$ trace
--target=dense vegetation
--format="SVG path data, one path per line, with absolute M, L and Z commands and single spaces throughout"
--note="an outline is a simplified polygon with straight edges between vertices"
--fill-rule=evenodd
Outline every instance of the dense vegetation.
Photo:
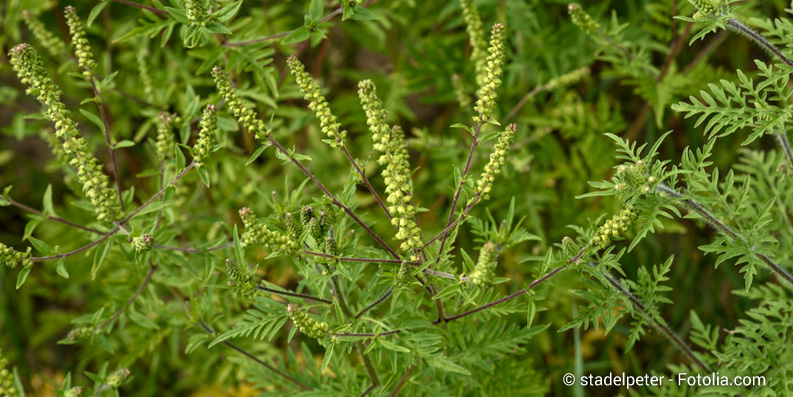
M 639 0 L 577 4 L 531 0 L 388 1 L 118 0 L 7 0 L 0 5 L 0 194 L 0 395 L 470 395 L 701 394 L 785 395 L 793 391 L 793 300 L 793 176 L 793 154 L 785 129 L 792 123 L 793 6 L 785 1 Z M 622 374 L 764 376 L 764 383 L 751 386 L 665 383 L 638 387 L 564 385 L 563 376 Z

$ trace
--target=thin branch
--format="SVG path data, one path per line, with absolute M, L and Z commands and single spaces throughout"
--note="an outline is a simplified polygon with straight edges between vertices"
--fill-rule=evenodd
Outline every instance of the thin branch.
M 163 15 L 171 15 L 166 11 L 162 10 L 152 7 L 132 2 L 133 1 L 123 0 L 111 0 L 122 4 L 123 4 L 139 8 L 150 11 L 156 14 Z
M 256 39 L 240 42 L 228 42 L 223 44 L 224 47 L 234 47 L 250 45 L 273 40 L 281 38 L 289 35 L 295 31 L 291 30 L 289 31 L 283 32 L 276 34 L 271 35 Z M 344 8 L 340 7 L 324 17 L 318 21 L 317 26 L 325 22 L 342 13 L 343 9 Z
M 269 292 L 280 295 L 295 297 L 321 302 L 326 304 L 330 304 L 334 303 L 331 300 L 320 298 L 307 294 L 299 293 L 288 291 L 269 288 L 262 285 L 257 285 L 257 288 L 260 290 Z
M 360 395 L 360 397 L 364 397 L 366 396 L 372 391 L 376 388 L 377 384 L 373 383 Z
M 310 391 L 313 390 L 292 377 L 260 359 L 250 353 L 230 342 L 226 340 L 221 342 L 226 345 L 249 358 L 285 379 L 305 390 Z M 209 326 L 200 320 L 199 324 L 205 331 L 211 335 L 216 334 Z
M 450 224 L 442 231 L 425 243 L 423 247 L 425 249 L 431 244 L 438 239 L 444 236 L 463 219 L 478 202 L 481 198 L 481 194 L 477 194 L 474 198 L 464 210 L 458 218 Z
M 191 162 L 187 167 L 158 192 L 143 204 L 118 223 L 123 224 L 125 223 L 136 215 L 144 209 L 153 202 L 166 191 L 169 186 L 172 185 L 183 177 L 195 166 L 195 162 Z
M 122 194 L 122 187 L 115 154 L 115 150 L 112 145 L 110 137 L 110 128 L 108 119 L 102 102 L 100 93 L 95 83 L 93 75 L 89 79 L 100 115 L 103 125 L 103 130 L 106 142 L 107 148 L 110 158 L 118 195 L 119 202 L 122 213 L 124 210 L 124 206 Z
M 24 204 L 18 202 L 10 198 L 7 199 L 9 204 L 16 207 L 30 212 L 43 217 L 49 220 L 55 221 L 76 228 L 93 233 L 98 234 L 104 234 L 104 232 L 91 228 L 80 225 L 56 216 L 46 215 L 41 211 L 35 209 Z
M 302 252 L 307 255 L 315 256 L 319 257 L 336 259 L 340 261 L 355 262 L 387 263 L 391 263 L 400 264 L 404 262 L 404 261 L 397 259 L 388 259 L 366 258 L 340 257 L 336 257 L 332 255 L 324 253 L 307 250 L 303 250 Z M 409 264 L 416 265 L 416 262 L 408 262 Z
M 359 318 L 368 311 L 372 309 L 380 304 L 386 300 L 393 292 L 394 288 L 392 287 L 387 290 L 388 291 L 372 303 L 361 310 L 354 316 L 355 320 Z
M 126 309 L 142 292 L 148 284 L 157 268 L 153 263 L 143 281 L 133 295 L 129 298 L 127 302 L 122 308 L 117 311 L 107 320 L 95 328 L 98 332 L 100 330 L 104 327 L 111 323 L 121 315 Z
M 787 136 L 786 130 L 783 126 L 776 134 L 780 145 L 783 149 L 785 153 L 791 168 L 793 168 L 793 151 L 791 148 L 790 143 Z
M 198 254 L 202 253 L 209 252 L 225 248 L 232 247 L 234 242 L 230 242 L 221 245 L 204 249 L 185 248 L 179 247 L 166 246 L 155 244 L 152 246 L 157 249 L 168 250 L 189 253 L 194 253 Z
M 391 394 L 391 397 L 395 397 L 403 386 L 409 376 L 412 372 L 415 367 L 416 363 L 417 362 L 414 362 L 405 374 L 400 380 L 394 390 Z
M 379 205 L 385 213 L 389 219 L 392 219 L 393 217 L 373 187 L 363 171 L 352 157 L 347 149 L 346 145 L 342 145 L 341 148 L 346 157 L 356 170 L 371 193 Z
M 783 55 L 781 51 L 763 36 L 744 25 L 735 18 L 731 18 L 727 20 L 727 27 L 734 31 L 745 35 L 748 37 L 761 47 L 767 50 L 777 57 L 781 61 L 789 66 L 793 66 L 793 60 Z
M 372 338 L 380 336 L 386 336 L 401 333 L 403 330 L 394 330 L 378 333 L 339 333 L 333 334 L 333 336 L 342 337 L 370 337 Z

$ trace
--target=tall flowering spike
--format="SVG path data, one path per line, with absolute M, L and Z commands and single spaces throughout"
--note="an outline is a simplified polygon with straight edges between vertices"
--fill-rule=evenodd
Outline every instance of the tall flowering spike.
M 203 116 L 200 122 L 200 129 L 198 138 L 193 150 L 194 160 L 198 166 L 203 164 L 204 160 L 211 154 L 212 150 L 217 143 L 217 118 L 215 105 L 211 104 L 204 109 Z
M 710 18 L 718 17 L 724 10 L 724 5 L 721 0 L 689 0 L 690 3 L 695 6 L 698 12 L 694 16 L 695 19 Z
M 0 349 L 0 396 L 9 397 L 14 397 L 18 396 L 18 391 L 14 385 L 13 374 L 5 367 L 8 365 L 8 361 L 3 355 Z
M 78 180 L 84 193 L 96 210 L 98 220 L 105 223 L 110 223 L 114 220 L 119 219 L 121 212 L 119 204 L 115 197 L 115 192 L 109 188 L 109 179 L 102 171 L 102 167 L 89 151 L 84 138 L 80 137 L 76 122 L 69 118 L 65 106 L 60 100 L 61 91 L 57 85 L 52 81 L 43 65 L 41 58 L 31 46 L 23 43 L 16 46 L 9 53 L 10 61 L 21 82 L 29 87 L 26 92 L 35 97 L 44 105 L 47 117 L 55 126 L 55 134 L 62 142 L 63 151 L 70 159 L 69 164 L 74 167 L 77 172 Z
M 590 35 L 597 35 L 600 28 L 599 24 L 591 18 L 591 16 L 584 11 L 581 6 L 575 3 L 570 3 L 568 6 L 568 11 L 572 21 L 575 25 L 585 32 Z
M 325 322 L 319 322 L 308 314 L 306 310 L 295 304 L 289 304 L 287 307 L 287 313 L 288 315 L 300 332 L 309 337 L 317 339 L 327 335 L 329 330 L 329 325 Z
M 476 80 L 478 86 L 482 86 L 486 75 L 487 57 L 487 42 L 484 34 L 482 21 L 479 13 L 472 0 L 461 0 L 460 2 L 466 24 L 466 30 L 469 36 L 469 40 L 472 48 L 471 57 L 475 64 Z
M 24 253 L 17 251 L 12 248 L 0 243 L 0 265 L 4 265 L 10 268 L 13 268 L 21 264 L 24 267 L 28 267 L 32 265 L 32 257 L 30 253 L 30 249 L 28 249 L 28 252 Z
M 119 388 L 130 375 L 131 371 L 128 369 L 124 368 L 113 373 L 107 378 L 106 383 L 111 388 L 115 389 Z
M 229 259 L 225 261 L 227 275 L 229 278 L 228 285 L 233 287 L 245 297 L 249 299 L 253 298 L 258 293 L 254 278 L 245 266 Z
M 173 156 L 176 145 L 175 137 L 173 131 L 174 124 L 177 124 L 178 118 L 175 114 L 169 114 L 164 112 L 159 115 L 157 125 L 157 136 L 155 145 L 157 157 L 160 161 L 162 161 Z
M 587 76 L 590 75 L 590 71 L 589 67 L 581 67 L 558 77 L 550 80 L 546 83 L 545 83 L 543 88 L 546 90 L 553 90 L 559 87 L 563 87 L 569 85 L 574 84 L 578 82 Z
M 139 51 L 136 58 L 138 66 L 138 70 L 140 75 L 141 81 L 143 85 L 145 97 L 149 102 L 155 102 L 155 98 L 154 87 L 151 75 L 148 66 L 147 59 L 150 55 L 148 49 L 143 48 Z
M 486 242 L 480 250 L 480 255 L 473 271 L 469 277 L 470 281 L 476 285 L 481 286 L 490 285 L 495 274 L 494 270 L 497 264 L 497 245 L 492 242 Z
M 478 98 L 474 110 L 479 115 L 474 117 L 474 122 L 481 123 L 491 119 L 493 109 L 497 95 L 497 91 L 501 84 L 501 78 L 504 59 L 504 46 L 505 28 L 503 24 L 498 23 L 493 26 L 490 39 L 489 55 L 487 59 L 486 72 L 481 84 L 477 93 Z
M 505 164 L 510 151 L 510 147 L 514 140 L 517 128 L 515 124 L 510 124 L 500 135 L 488 162 L 485 167 L 476 185 L 475 194 L 480 195 L 487 199 L 492 187 L 496 175 L 500 173 L 502 168 Z
M 299 247 L 295 241 L 285 234 L 274 231 L 261 222 L 250 208 L 244 207 L 239 212 L 245 227 L 245 231 L 241 237 L 241 244 L 244 247 L 254 244 L 262 244 L 272 251 L 282 251 L 289 255 L 297 253 Z
M 402 242 L 400 249 L 408 251 L 422 248 L 421 233 L 414 220 L 416 210 L 412 203 L 412 188 L 409 155 L 405 144 L 404 133 L 400 127 L 395 126 L 390 130 L 390 134 L 380 141 L 383 154 L 377 161 L 386 167 L 382 172 L 386 186 L 387 202 L 390 204 L 388 208 L 393 217 L 391 221 L 393 225 L 398 227 L 396 238 Z M 411 256 L 411 260 L 417 260 L 415 253 Z
M 340 129 L 341 125 L 331 111 L 327 101 L 320 91 L 319 87 L 314 81 L 310 74 L 306 72 L 303 64 L 294 56 L 290 56 L 287 61 L 292 74 L 295 78 L 301 91 L 304 95 L 304 99 L 309 101 L 309 109 L 315 112 L 316 116 L 319 120 L 322 133 L 326 135 L 331 139 L 328 142 L 331 147 L 338 148 L 343 146 L 346 135 L 346 131 Z
M 452 76 L 452 83 L 456 99 L 458 103 L 462 109 L 469 109 L 471 105 L 471 100 L 468 94 L 466 93 L 465 86 L 461 78 L 457 73 Z
M 376 94 L 376 88 L 374 84 L 371 80 L 364 80 L 358 83 L 359 88 L 358 93 L 360 101 L 367 117 L 367 122 L 375 145 L 375 149 L 382 152 L 384 149 L 383 142 L 390 134 L 390 129 L 386 121 L 388 112 L 383 109 L 383 105 Z
M 591 242 L 592 245 L 602 249 L 607 247 L 611 244 L 611 240 L 620 236 L 624 233 L 628 231 L 638 217 L 639 213 L 631 204 L 626 204 L 620 212 L 605 222 L 597 231 L 595 236 Z
M 75 8 L 68 5 L 65 9 L 65 15 L 74 47 L 75 55 L 77 58 L 79 67 L 82 69 L 82 74 L 89 79 L 93 77 L 93 69 L 96 65 L 92 55 L 90 46 L 86 37 L 86 32 L 82 23 L 78 16 Z
M 214 79 L 218 93 L 222 96 L 239 123 L 251 133 L 259 140 L 267 140 L 272 132 L 266 128 L 264 121 L 260 120 L 256 112 L 248 108 L 238 96 L 235 89 L 232 87 L 227 74 L 222 68 L 215 66 L 212 71 L 212 75 Z
M 208 22 L 208 6 L 209 0 L 185 0 L 184 3 L 185 8 L 186 16 L 188 20 L 192 26 L 199 26 L 204 27 Z
M 60 38 L 49 31 L 39 19 L 28 10 L 24 10 L 22 13 L 23 18 L 32 34 L 53 57 L 59 57 L 64 53 L 65 47 L 65 43 Z

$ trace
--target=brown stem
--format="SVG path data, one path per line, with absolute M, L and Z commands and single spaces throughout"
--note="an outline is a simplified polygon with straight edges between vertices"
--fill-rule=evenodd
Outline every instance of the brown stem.
M 7 199 L 9 204 L 16 207 L 44 217 L 49 220 L 59 222 L 64 224 L 70 226 L 86 231 L 97 234 L 104 234 L 104 232 L 91 228 L 80 225 L 56 216 L 46 215 L 41 211 L 37 210 L 26 205 L 18 202 L 10 198 Z
M 397 395 L 400 390 L 415 367 L 416 363 L 414 362 L 405 374 L 400 380 L 394 390 L 391 394 L 391 397 L 393 397 Z
M 152 264 L 146 276 L 141 284 L 135 292 L 128 300 L 126 304 L 122 308 L 117 311 L 107 320 L 95 328 L 98 332 L 100 330 L 104 327 L 111 323 L 121 315 L 126 309 L 143 291 L 150 281 L 154 272 L 156 271 L 157 267 Z
M 288 291 L 269 288 L 258 284 L 257 288 L 260 290 L 269 292 L 280 295 L 295 297 L 311 300 L 328 304 L 332 304 L 332 301 L 325 299 L 312 296 L 312 295 Z
M 122 194 L 122 189 L 115 153 L 110 137 L 110 128 L 109 123 L 101 98 L 100 93 L 95 83 L 93 75 L 89 79 L 94 95 L 103 125 L 104 132 L 107 148 L 110 158 L 118 195 L 119 202 L 122 213 L 124 210 L 124 206 Z
M 375 199 L 379 205 L 388 217 L 389 219 L 393 218 L 390 212 L 385 205 L 373 187 L 368 179 L 365 174 L 354 159 L 353 159 L 345 145 L 341 146 L 342 151 L 361 177 L 364 183 Z

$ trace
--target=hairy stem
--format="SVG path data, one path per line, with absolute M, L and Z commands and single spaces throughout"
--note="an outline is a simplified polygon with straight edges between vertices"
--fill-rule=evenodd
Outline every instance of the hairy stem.
M 727 27 L 731 30 L 745 35 L 761 47 L 772 53 L 774 55 L 781 61 L 790 66 L 793 66 L 793 60 L 783 55 L 781 51 L 762 35 L 752 30 L 734 18 L 727 19 Z

